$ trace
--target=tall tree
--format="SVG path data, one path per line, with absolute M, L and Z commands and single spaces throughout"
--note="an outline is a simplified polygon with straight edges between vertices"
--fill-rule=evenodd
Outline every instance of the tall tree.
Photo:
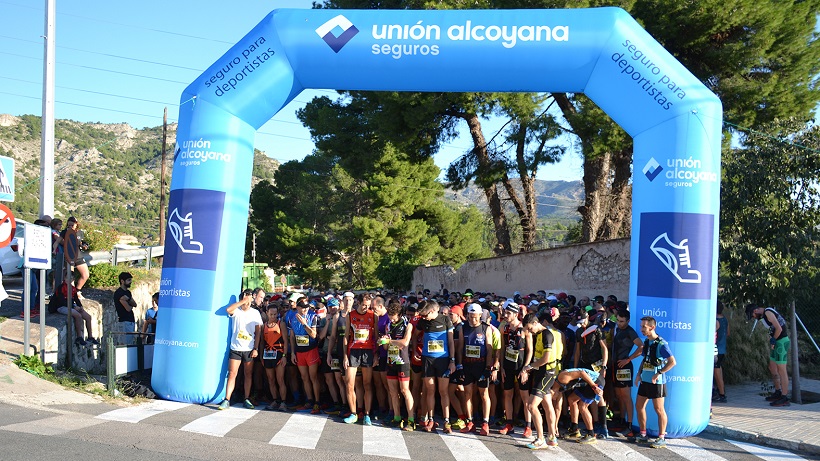
M 800 293 L 814 290 L 820 264 L 820 234 L 820 196 L 817 188 L 820 182 L 820 126 L 808 127 L 801 120 L 774 120 L 761 128 L 770 135 L 751 133 L 744 141 L 746 147 L 729 151 L 725 156 L 721 190 L 720 284 L 726 291 L 726 297 L 739 305 L 749 302 L 764 302 L 776 305 L 785 305 Z
M 550 0 L 485 0 L 470 4 L 469 8 L 569 8 L 605 6 L 620 6 L 636 17 L 657 40 L 722 99 L 727 123 L 754 127 L 786 114 L 807 120 L 820 98 L 815 79 L 820 71 L 820 44 L 814 31 L 820 0 L 767 0 L 751 2 L 747 0 L 680 2 L 668 0 L 623 0 L 618 2 Z M 584 160 L 585 203 L 578 209 L 582 216 L 582 240 L 593 241 L 627 235 L 631 232 L 631 173 L 632 139 L 584 95 L 556 93 L 554 97 L 571 132 L 578 136 Z M 494 206 L 502 176 L 491 152 L 487 152 L 484 134 L 478 135 L 479 124 L 469 122 L 471 118 L 466 118 L 475 147 L 468 153 L 474 158 L 462 158 L 450 169 L 465 170 L 464 166 L 474 165 L 476 181 L 483 184 L 494 219 L 501 253 L 511 251 L 503 208 Z M 442 0 L 437 2 L 403 1 L 334 0 L 325 2 L 324 6 L 334 8 L 458 8 L 467 7 L 461 0 Z
M 275 184 L 261 182 L 254 188 L 251 198 L 253 209 L 251 222 L 259 231 L 258 245 L 263 259 L 319 285 L 341 284 L 348 287 L 362 288 L 381 285 L 380 274 L 393 274 L 384 270 L 389 255 L 398 254 L 406 264 L 460 264 L 468 259 L 485 255 L 480 239 L 481 220 L 477 212 L 448 209 L 439 202 L 444 187 L 436 181 L 439 172 L 432 160 L 413 162 L 395 148 L 359 131 L 359 139 L 328 139 L 324 144 L 328 151 L 319 151 L 300 162 L 285 163 L 276 173 Z M 360 152 L 367 158 L 341 159 L 330 152 L 347 149 Z M 369 153 L 364 153 L 363 144 L 371 145 Z

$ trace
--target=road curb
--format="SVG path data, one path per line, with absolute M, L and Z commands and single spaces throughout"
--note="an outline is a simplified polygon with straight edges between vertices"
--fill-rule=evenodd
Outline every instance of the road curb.
M 798 451 L 816 455 L 820 455 L 820 445 L 818 445 L 791 440 L 787 440 L 776 438 L 753 432 L 736 429 L 731 428 L 717 424 L 709 424 L 705 430 L 705 432 L 742 441 L 764 445 L 794 451 Z

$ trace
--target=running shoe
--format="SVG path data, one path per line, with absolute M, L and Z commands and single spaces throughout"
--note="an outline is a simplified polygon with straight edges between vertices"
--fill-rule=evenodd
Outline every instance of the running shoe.
M 524 439 L 532 438 L 533 435 L 531 427 L 526 427 L 524 430 L 522 435 Z
M 582 436 L 581 431 L 577 429 L 573 431 L 569 431 L 565 436 L 566 439 L 580 439 Z
M 526 447 L 532 450 L 537 450 L 544 449 L 548 447 L 547 442 L 543 439 L 536 439 L 536 440 L 526 445 Z
M 313 408 L 314 408 L 314 404 L 309 402 L 306 402 L 305 404 L 299 407 L 297 407 L 295 411 L 300 412 L 312 412 Z
M 596 443 L 597 440 L 594 434 L 595 433 L 589 432 L 584 436 L 578 439 L 578 443 L 583 444 L 589 444 Z
M 785 407 L 790 406 L 790 401 L 787 396 L 783 396 L 778 400 L 770 402 L 770 406 L 777 407 Z
M 485 436 L 489 436 L 489 424 L 486 422 L 482 424 L 479 433 L 479 435 Z
M 765 400 L 771 402 L 776 401 L 782 398 L 782 394 L 781 390 L 777 390 L 770 394 L 767 398 L 766 396 Z
M 219 405 L 217 408 L 219 409 L 217 410 L 225 410 L 229 408 L 230 408 L 230 404 L 228 400 L 226 399 L 224 399 Z
M 547 438 L 546 442 L 549 447 L 557 447 L 558 445 L 557 439 L 555 436 L 551 436 Z
M 255 407 L 251 401 L 247 399 L 245 399 L 244 403 L 244 407 L 247 409 L 254 409 Z
M 363 419 L 363 425 L 368 426 L 372 426 L 372 423 L 370 415 L 365 415 Z
M 499 434 L 503 435 L 512 434 L 514 433 L 514 427 L 513 425 L 508 423 L 503 428 L 499 430 Z
M 314 415 L 322 413 L 321 412 L 320 406 L 317 404 L 318 405 L 314 405 L 313 408 L 310 413 L 310 414 Z
M 495 423 L 496 425 L 501 426 L 505 426 L 509 424 L 505 417 L 500 417 Z
M 445 423 L 443 427 L 443 433 L 447 434 L 451 434 L 452 432 L 452 426 L 449 422 L 445 422 Z
M 712 400 L 712 402 L 719 403 L 727 403 L 727 399 L 725 395 L 716 395 Z
M 77 337 L 74 341 L 74 344 L 77 346 L 84 346 L 86 345 L 86 341 L 82 338 L 81 337 Z
M 666 448 L 666 442 L 664 438 L 657 438 L 648 445 L 652 448 Z
M 603 427 L 599 427 L 596 432 L 596 437 L 600 439 L 605 439 L 603 440 L 610 438 L 610 436 L 607 428 Z
M 464 428 L 466 425 L 465 421 L 460 418 L 459 417 L 456 421 L 451 424 L 452 429 L 461 431 L 460 430 Z
M 425 429 L 426 432 L 435 432 L 436 428 L 439 425 L 432 419 L 431 419 L 426 422 Z
M 264 408 L 267 410 L 273 411 L 278 409 L 280 407 L 274 402 L 273 402 L 269 404 Z
M 638 435 L 635 439 L 635 443 L 640 444 L 645 444 L 649 443 L 651 439 L 648 436 L 644 435 Z
M 288 409 L 288 408 L 287 404 L 284 401 L 279 405 L 278 410 L 284 412 L 290 411 Z
M 347 424 L 353 424 L 357 422 L 358 420 L 358 416 L 354 413 L 355 414 L 350 414 L 348 417 L 344 418 L 344 422 Z
M 340 411 L 340 415 L 342 418 L 346 418 L 349 417 L 352 413 L 348 410 L 343 410 L 345 411 Z
M 465 425 L 466 426 L 459 431 L 462 433 L 470 433 L 474 431 L 474 425 L 472 421 L 467 421 Z
M 415 431 L 416 427 L 415 421 L 411 421 L 407 420 L 406 421 L 402 421 L 401 425 L 401 429 L 404 431 L 409 431 L 407 432 Z
M 340 405 L 336 404 L 334 404 L 334 405 L 324 410 L 324 413 L 330 415 L 339 415 L 341 410 L 341 409 Z

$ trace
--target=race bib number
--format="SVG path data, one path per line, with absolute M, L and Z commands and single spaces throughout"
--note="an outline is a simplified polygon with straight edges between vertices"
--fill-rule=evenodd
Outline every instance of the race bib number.
M 428 352 L 433 353 L 443 353 L 444 351 L 444 341 L 442 340 L 429 340 L 427 344 L 427 346 Z
M 334 358 L 332 359 L 331 360 L 331 369 L 334 370 L 339 370 L 340 368 L 340 363 L 339 359 Z
M 389 347 L 388 345 L 387 355 L 389 360 L 393 363 L 397 363 L 400 359 L 400 351 L 399 347 L 394 345 L 390 345 Z
M 507 348 L 505 352 L 505 359 L 510 361 L 513 362 L 517 362 L 518 360 L 520 351 L 518 349 L 508 348 Z
M 237 339 L 241 341 L 249 341 L 252 339 L 250 335 L 245 331 L 244 330 L 240 330 L 237 334 Z
M 366 329 L 358 329 L 354 330 L 354 341 L 358 343 L 363 343 L 368 341 L 370 330 Z
M 268 360 L 274 360 L 278 357 L 276 356 L 278 355 L 276 350 L 264 350 L 263 355 L 263 359 Z
M 650 364 L 646 362 L 644 362 L 642 369 L 646 371 L 655 371 L 655 367 Z
M 466 348 L 466 357 L 471 358 L 480 358 L 481 356 L 481 346 L 475 346 L 467 345 Z
M 598 361 L 598 362 L 592 364 L 591 366 L 593 370 L 593 371 L 597 372 L 601 373 L 600 372 L 602 368 L 602 361 Z
M 309 344 L 309 336 L 305 335 L 297 335 L 296 338 L 296 345 L 299 346 L 308 346 Z
M 619 369 L 617 370 L 616 371 L 616 379 L 617 381 L 626 382 L 630 382 L 632 379 L 631 370 L 629 369 Z

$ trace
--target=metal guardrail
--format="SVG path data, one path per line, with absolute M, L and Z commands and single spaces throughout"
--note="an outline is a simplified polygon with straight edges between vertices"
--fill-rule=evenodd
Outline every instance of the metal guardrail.
M 164 256 L 164 246 L 146 246 L 134 248 L 114 248 L 110 251 L 94 251 L 81 254 L 83 258 L 90 267 L 99 264 L 107 264 L 116 265 L 121 262 L 136 261 L 146 260 L 146 268 L 150 269 L 151 259 Z

